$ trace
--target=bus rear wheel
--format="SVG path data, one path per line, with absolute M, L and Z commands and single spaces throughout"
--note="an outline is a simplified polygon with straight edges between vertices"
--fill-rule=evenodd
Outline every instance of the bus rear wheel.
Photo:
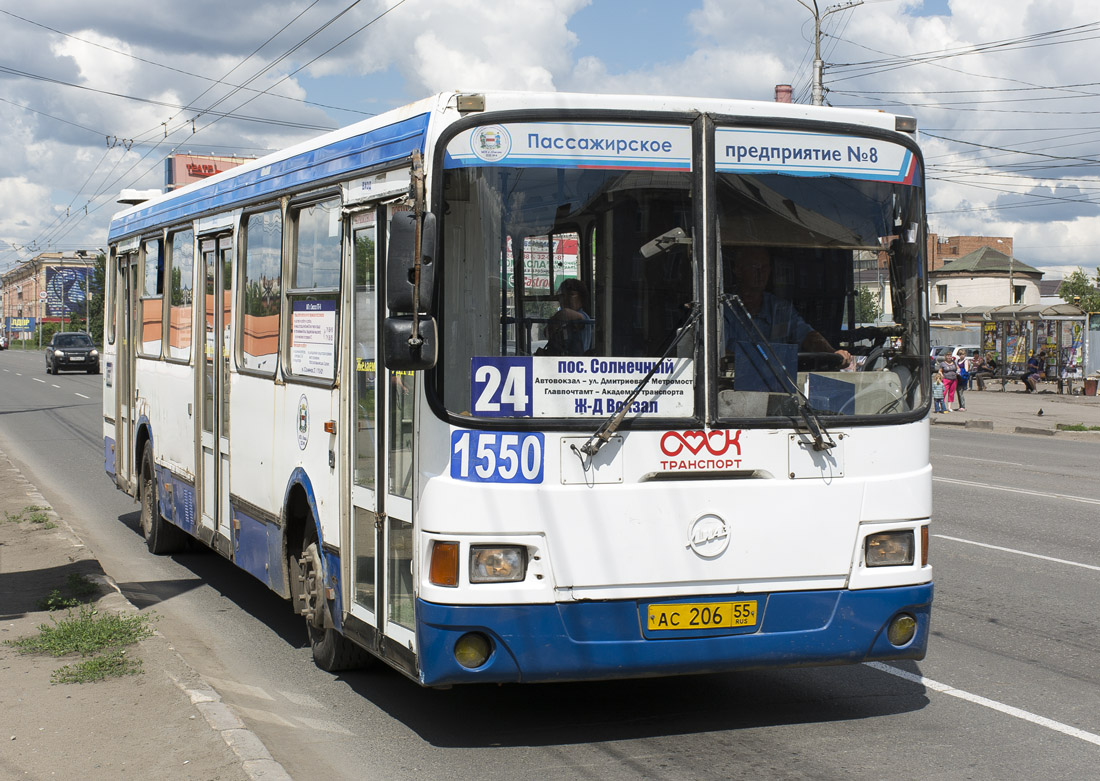
M 162 518 L 159 511 L 158 489 L 156 480 L 152 446 L 151 441 L 144 446 L 140 482 L 140 526 L 148 548 L 151 553 L 159 555 L 179 552 L 187 546 L 187 535 L 182 531 Z
M 302 554 L 298 562 L 298 611 L 305 617 L 314 661 L 319 668 L 328 672 L 356 669 L 366 666 L 372 659 L 369 653 L 339 633 L 332 625 L 330 608 L 324 593 L 323 569 L 317 541 L 307 538 Z

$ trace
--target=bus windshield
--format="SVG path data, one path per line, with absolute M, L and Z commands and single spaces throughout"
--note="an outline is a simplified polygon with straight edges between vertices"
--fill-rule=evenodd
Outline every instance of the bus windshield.
M 921 314 L 923 281 L 918 187 L 835 176 L 812 177 L 769 174 L 719 173 L 717 199 L 720 256 L 719 381 L 718 412 L 724 418 L 791 416 L 791 404 L 803 401 L 818 415 L 877 415 L 908 412 L 922 406 Z
M 443 215 L 445 294 L 440 378 L 445 406 L 453 413 L 483 416 L 593 418 L 614 410 L 607 407 L 626 397 L 656 359 L 664 353 L 691 314 L 697 282 L 692 252 L 692 178 L 688 171 L 493 166 L 456 168 L 444 172 Z M 692 356 L 694 338 L 679 341 L 687 355 L 670 361 L 652 384 L 663 395 L 660 405 L 653 395 L 640 398 L 638 411 L 669 417 L 690 417 L 694 411 Z M 645 246 L 666 233 L 670 238 L 659 255 Z M 667 400 L 673 385 L 678 391 L 675 404 Z

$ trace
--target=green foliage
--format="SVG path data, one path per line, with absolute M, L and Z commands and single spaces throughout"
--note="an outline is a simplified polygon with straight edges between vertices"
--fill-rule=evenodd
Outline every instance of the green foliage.
M 144 615 L 122 616 L 113 613 L 101 615 L 90 605 L 80 605 L 77 614 L 70 608 L 64 619 L 51 618 L 52 624 L 41 624 L 37 635 L 4 642 L 25 654 L 42 654 L 57 657 L 79 654 L 83 661 L 57 669 L 50 678 L 53 683 L 77 683 L 135 674 L 141 671 L 141 661 L 128 658 L 125 648 L 151 635 L 150 618 Z
M 53 611 L 61 609 L 68 609 L 93 600 L 99 595 L 99 586 L 80 573 L 70 573 L 64 586 L 51 590 L 48 596 L 38 601 L 38 607 L 43 610 Z
M 25 521 L 40 526 L 45 529 L 51 529 L 56 528 L 56 524 L 51 521 L 48 514 L 48 508 L 35 506 L 25 506 L 23 509 L 15 513 L 5 511 L 5 520 L 9 522 L 20 523 Z
M 90 285 L 89 308 L 89 321 L 86 329 L 92 336 L 94 342 L 98 345 L 104 345 L 104 298 L 106 270 L 106 259 L 103 254 L 99 254 L 92 269 Z
M 861 323 L 872 323 L 877 320 L 882 311 L 879 305 L 879 295 L 866 288 L 860 288 L 856 302 L 856 322 Z
M 1064 278 L 1057 292 L 1058 296 L 1068 303 L 1075 304 L 1088 313 L 1100 311 L 1100 271 L 1100 266 L 1096 270 L 1096 276 L 1091 279 L 1081 267 Z
M 82 683 L 100 681 L 115 677 L 140 674 L 143 670 L 141 660 L 128 657 L 124 649 L 116 649 L 99 656 L 93 657 L 71 665 L 65 665 L 51 673 L 51 683 Z

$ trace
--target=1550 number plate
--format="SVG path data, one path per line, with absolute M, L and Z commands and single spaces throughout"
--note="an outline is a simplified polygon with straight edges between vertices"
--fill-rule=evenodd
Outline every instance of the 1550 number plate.
M 757 601 L 673 604 L 655 604 L 648 607 L 647 629 L 651 631 L 672 631 L 741 628 L 755 626 L 757 622 Z

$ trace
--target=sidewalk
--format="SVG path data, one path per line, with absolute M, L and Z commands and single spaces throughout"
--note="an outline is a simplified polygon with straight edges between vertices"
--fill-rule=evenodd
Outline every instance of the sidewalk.
M 1009 383 L 1005 391 L 1001 391 L 1000 384 L 987 383 L 985 391 L 965 390 L 966 411 L 931 415 L 933 425 L 950 425 L 989 430 L 999 433 L 1011 433 L 1049 435 L 1100 442 L 1100 431 L 1075 432 L 1062 430 L 1059 426 L 1079 425 L 1100 427 L 1100 396 L 1066 395 L 1057 393 L 1057 382 L 1040 383 L 1038 393 L 1026 393 L 1021 383 Z
M 38 628 L 66 618 L 66 610 L 44 611 L 42 603 L 56 588 L 67 596 L 71 575 L 98 585 L 100 594 L 91 603 L 99 614 L 139 614 L 103 572 L 94 555 L 0 451 L 0 700 L 0 778 L 167 779 L 190 781 L 290 778 L 257 738 L 158 632 L 127 649 L 126 656 L 141 661 L 141 673 L 89 683 L 50 683 L 54 670 L 81 662 L 80 656 L 60 657 L 22 653 L 4 642 L 38 634 Z

